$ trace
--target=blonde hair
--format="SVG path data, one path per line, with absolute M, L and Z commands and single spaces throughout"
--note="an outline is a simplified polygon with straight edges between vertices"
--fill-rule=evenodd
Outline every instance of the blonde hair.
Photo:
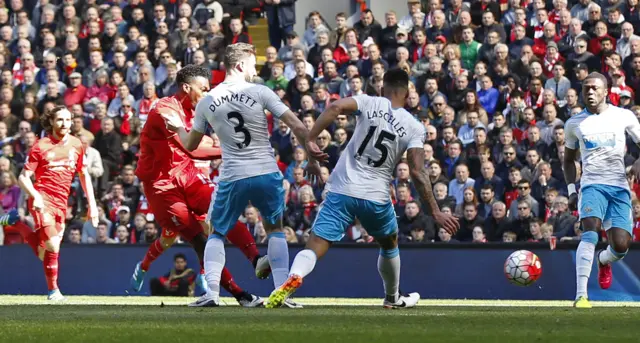
M 225 50 L 224 60 L 224 64 L 227 70 L 231 70 L 244 59 L 252 55 L 255 55 L 255 48 L 252 44 L 242 43 L 236 43 L 227 46 Z
M 540 233 L 544 236 L 548 234 L 552 234 L 553 232 L 553 227 L 551 224 L 545 223 L 540 226 Z
M 304 194 L 306 194 L 310 195 L 311 201 L 316 201 L 314 194 L 312 186 L 306 185 L 300 188 L 298 192 L 298 201 L 301 202 L 302 202 L 302 195 Z

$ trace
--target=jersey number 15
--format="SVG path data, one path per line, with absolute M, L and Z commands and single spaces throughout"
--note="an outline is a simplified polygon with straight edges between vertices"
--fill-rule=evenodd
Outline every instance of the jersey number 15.
M 368 164 L 376 168 L 381 166 L 386 160 L 388 156 L 388 148 L 382 143 L 386 140 L 393 142 L 397 138 L 394 134 L 384 130 L 382 130 L 374 144 L 374 148 L 380 151 L 381 155 L 379 159 L 375 161 L 368 157 Z M 371 126 L 365 138 L 358 149 L 355 157 L 358 161 L 363 153 L 373 136 L 378 126 Z

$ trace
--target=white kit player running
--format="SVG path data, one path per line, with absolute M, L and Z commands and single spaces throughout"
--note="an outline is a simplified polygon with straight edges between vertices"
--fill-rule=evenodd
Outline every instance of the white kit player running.
M 457 218 L 440 212 L 434 197 L 429 179 L 424 170 L 424 144 L 426 135 L 424 126 L 403 108 L 408 91 L 409 77 L 403 70 L 393 69 L 384 74 L 383 89 L 384 97 L 357 96 L 336 101 L 320 116 L 311 130 L 307 144 L 312 141 L 341 114 L 356 114 L 357 123 L 353 136 L 341 156 L 326 185 L 328 192 L 312 228 L 312 233 L 305 249 L 296 255 L 286 282 L 272 293 L 265 307 L 278 307 L 301 286 L 303 280 L 314 268 L 317 260 L 327 252 L 331 243 L 342 239 L 347 228 L 357 218 L 370 235 L 374 237 L 381 247 L 378 259 L 378 269 L 383 281 L 386 296 L 383 303 L 385 308 L 412 307 L 416 305 L 420 297 L 417 292 L 404 296 L 399 295 L 400 265 L 399 250 L 397 244 L 397 223 L 388 188 L 395 168 L 406 150 L 412 179 L 424 203 L 437 223 L 453 235 L 458 229 Z M 314 161 L 312 167 L 319 167 Z
M 260 211 L 268 238 L 267 256 L 257 263 L 270 263 L 275 288 L 281 286 L 288 276 L 289 259 L 288 248 L 283 229 L 282 218 L 285 205 L 285 192 L 283 186 L 283 177 L 278 168 L 270 143 L 265 109 L 289 127 L 301 144 L 307 143 L 308 131 L 296 115 L 280 99 L 274 92 L 265 86 L 247 82 L 256 76 L 256 59 L 253 45 L 237 43 L 226 47 L 224 61 L 227 71 L 225 80 L 206 95 L 196 106 L 193 128 L 188 134 L 182 127 L 182 122 L 166 115 L 168 128 L 178 132 L 183 145 L 189 150 L 196 149 L 210 124 L 221 141 L 222 161 L 218 187 L 213 194 L 207 221 L 212 225 L 213 233 L 209 236 L 204 255 L 205 278 L 211 291 L 206 296 L 218 305 L 221 273 L 225 263 L 224 236 L 234 225 L 249 202 Z M 314 144 L 306 144 L 310 158 L 324 160 L 328 157 Z M 302 307 L 291 301 L 282 305 L 289 307 Z
M 601 228 L 606 230 L 609 246 L 596 255 L 599 269 L 598 280 L 601 288 L 606 289 L 611 286 L 612 278 L 611 264 L 623 258 L 627 252 L 631 241 L 632 219 L 631 196 L 624 161 L 626 137 L 625 132 L 629 134 L 635 143 L 640 142 L 640 124 L 633 112 L 606 103 L 608 84 L 607 79 L 600 73 L 591 73 L 583 82 L 583 97 L 586 109 L 569 119 L 565 125 L 565 141 L 564 172 L 569 194 L 569 205 L 572 210 L 578 206 L 583 232 L 576 254 L 577 289 L 574 308 L 591 308 L 587 293 L 587 286 L 592 267 L 595 248 Z M 575 163 L 578 151 L 580 152 L 583 173 L 580 179 L 580 193 L 579 198 L 576 189 L 577 174 Z M 636 176 L 640 169 L 639 159 L 632 168 Z

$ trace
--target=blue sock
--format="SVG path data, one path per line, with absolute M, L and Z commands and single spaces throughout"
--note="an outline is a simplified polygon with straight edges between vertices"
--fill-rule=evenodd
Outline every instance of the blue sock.
M 592 231 L 587 231 L 582 234 L 580 243 L 577 249 L 576 254 L 576 298 L 583 296 L 583 297 L 587 297 L 587 286 L 592 267 L 595 247 L 598 241 L 598 236 L 596 232 Z
M 278 288 L 285 282 L 288 277 L 289 269 L 289 254 L 288 247 L 285 236 L 283 232 L 272 232 L 267 235 L 268 243 L 268 247 L 267 254 L 271 268 L 274 284 L 274 288 Z

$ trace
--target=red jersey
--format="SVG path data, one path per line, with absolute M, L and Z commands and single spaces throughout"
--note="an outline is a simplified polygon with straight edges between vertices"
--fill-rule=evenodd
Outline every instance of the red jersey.
M 136 174 L 141 181 L 153 182 L 162 181 L 159 187 L 164 183 L 168 184 L 181 174 L 188 172 L 198 173 L 194 163 L 193 159 L 171 140 L 175 133 L 168 130 L 160 113 L 178 113 L 182 119 L 187 132 L 191 130 L 195 113 L 189 98 L 182 102 L 173 96 L 160 99 L 151 106 L 146 122 L 141 133 L 140 144 L 140 157 L 136 171 Z M 200 145 L 212 145 L 212 140 L 205 136 Z
M 35 173 L 35 182 L 34 186 L 37 191 L 42 194 L 44 199 L 48 198 L 53 201 L 50 205 L 66 211 L 70 190 L 71 184 L 76 172 L 80 172 L 84 163 L 84 149 L 80 140 L 74 136 L 68 135 L 64 140 L 56 140 L 53 136 L 49 135 L 36 143 L 31 150 L 25 163 L 24 169 Z

